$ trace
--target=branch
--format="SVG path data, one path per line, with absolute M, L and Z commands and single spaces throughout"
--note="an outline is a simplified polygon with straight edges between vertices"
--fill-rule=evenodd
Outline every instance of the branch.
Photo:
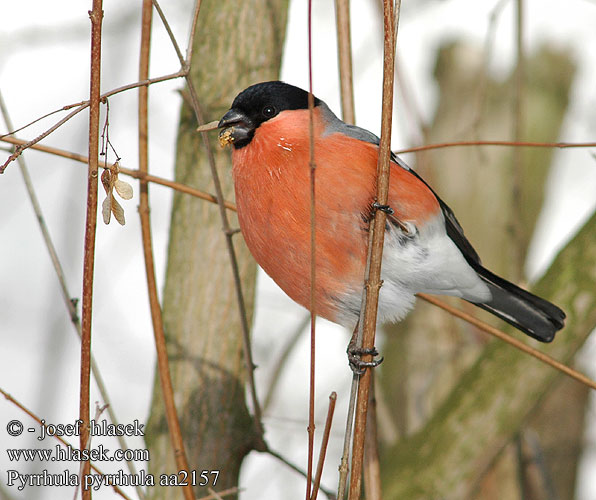
M 446 148 L 454 147 L 479 146 L 497 146 L 520 147 L 553 148 L 558 148 L 562 149 L 569 148 L 587 148 L 596 147 L 596 142 L 580 142 L 576 143 L 564 142 L 538 142 L 516 141 L 494 140 L 479 140 L 475 141 L 458 141 L 432 144 L 404 149 L 395 151 L 395 154 L 402 154 L 406 153 Z
M 140 178 L 140 194 L 139 213 L 141 225 L 142 241 L 148 292 L 158 363 L 158 369 L 171 443 L 176 464 L 178 470 L 190 471 L 175 403 L 162 317 L 162 313 L 157 291 L 152 243 L 148 185 L 146 179 Z M 138 117 L 139 171 L 144 174 L 148 174 L 148 86 L 141 86 L 139 90 Z M 148 80 L 152 16 L 152 5 L 151 0 L 143 0 L 142 7 L 141 47 L 140 55 L 139 80 Z M 182 492 L 186 500 L 194 500 L 193 485 L 187 482 L 184 486 Z
M 397 26 L 401 4 L 400 0 L 396 1 L 395 10 L 393 0 L 384 0 L 384 62 L 383 85 L 383 104 L 381 134 L 377 172 L 377 204 L 386 205 L 388 200 L 390 165 L 390 152 L 393 99 L 393 90 L 395 59 L 395 42 L 397 34 Z M 370 266 L 365 285 L 366 290 L 362 336 L 362 349 L 372 349 L 374 345 L 379 294 L 382 283 L 380 277 L 386 218 L 385 211 L 376 210 L 371 225 L 372 236 L 368 251 Z M 349 500 L 356 500 L 360 498 L 365 435 L 372 370 L 368 368 L 359 378 L 358 395 L 355 416 L 352 464 L 349 493 Z M 372 361 L 372 355 L 363 355 L 363 361 Z
M 350 23 L 349 0 L 335 0 L 336 20 L 338 47 L 338 56 L 340 79 L 340 86 L 342 117 L 343 121 L 350 124 L 355 124 L 355 111 L 353 87 L 352 60 L 350 28 Z
M 311 500 L 316 500 L 317 498 L 323 469 L 332 422 L 337 396 L 336 392 L 332 392 L 329 397 L 329 403 L 325 426 L 321 446 L 315 477 L 313 482 Z
M 119 173 L 150 182 L 162 185 L 216 204 L 218 199 L 212 194 L 197 189 L 182 183 L 173 181 L 157 176 L 149 174 L 140 170 L 129 169 L 118 165 Z M 40 151 L 77 161 L 86 164 L 88 163 L 88 157 L 80 154 L 48 146 L 38 144 L 34 144 L 30 148 Z M 9 143 L 17 145 L 26 144 L 26 141 L 10 137 L 2 137 L 0 140 Z M 235 203 L 225 200 L 224 205 L 228 210 L 236 211 Z M 109 164 L 101 168 L 109 168 L 113 166 Z
M 37 119 L 25 126 L 15 130 L 15 132 L 35 123 L 41 119 L 56 112 L 68 109 L 74 106 L 78 106 L 77 108 L 50 128 L 35 138 L 19 146 L 4 163 L 0 167 L 0 175 L 4 172 L 9 163 L 17 159 L 27 148 L 31 147 L 52 133 L 80 112 L 89 107 L 89 101 L 83 101 L 83 102 L 71 105 L 64 106 L 60 110 L 47 114 L 42 117 Z M 103 101 L 111 96 L 121 92 L 139 87 L 151 85 L 151 84 L 186 76 L 188 70 L 183 68 L 177 72 L 159 77 L 129 84 L 119 87 L 99 96 L 99 100 Z M 0 136 L 0 140 L 6 141 L 9 134 Z
M 91 56 L 90 89 L 89 134 L 89 157 L 84 255 L 82 307 L 81 363 L 80 376 L 80 418 L 83 422 L 80 435 L 80 450 L 84 450 L 89 439 L 89 421 L 91 333 L 94 263 L 97 214 L 99 132 L 100 98 L 101 44 L 101 34 L 103 14 L 102 7 L 102 0 L 93 0 L 93 10 L 89 12 L 91 23 Z M 84 463 L 82 470 L 82 477 L 90 475 L 90 463 L 87 459 Z M 91 500 L 91 488 L 82 488 L 82 500 Z
M 309 89 L 308 100 L 309 122 L 309 193 L 310 231 L 310 302 L 309 306 L 310 318 L 310 343 L 308 424 L 307 428 L 308 440 L 307 469 L 306 496 L 307 500 L 313 495 L 311 478 L 313 469 L 315 422 L 314 418 L 315 408 L 315 393 L 316 327 L 316 212 L 315 188 L 316 184 L 316 171 L 314 137 L 314 104 L 312 60 L 312 0 L 309 0 L 307 9 L 308 19 L 308 71 Z

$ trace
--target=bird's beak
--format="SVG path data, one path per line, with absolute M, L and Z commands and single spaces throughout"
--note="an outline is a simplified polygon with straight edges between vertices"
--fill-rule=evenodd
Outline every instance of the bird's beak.
M 218 128 L 222 129 L 219 135 L 220 143 L 224 146 L 230 143 L 234 144 L 235 147 L 239 147 L 250 142 L 255 128 L 251 120 L 242 112 L 233 108 L 226 112 L 226 113 L 218 123 Z

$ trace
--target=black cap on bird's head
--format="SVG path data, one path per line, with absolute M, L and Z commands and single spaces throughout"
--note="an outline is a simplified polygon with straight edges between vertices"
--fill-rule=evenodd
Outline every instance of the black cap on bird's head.
M 220 140 L 225 143 L 230 141 L 237 150 L 249 144 L 253 137 L 256 129 L 264 122 L 276 116 L 281 112 L 287 110 L 308 109 L 308 97 L 309 93 L 299 88 L 280 81 L 270 81 L 252 85 L 240 93 L 234 100 L 230 109 L 219 122 L 218 127 L 223 129 L 220 133 Z M 321 101 L 315 97 L 314 103 L 316 107 Z

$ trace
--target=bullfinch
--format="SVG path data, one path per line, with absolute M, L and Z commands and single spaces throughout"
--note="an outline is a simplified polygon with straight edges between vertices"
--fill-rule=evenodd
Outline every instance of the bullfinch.
M 308 92 L 278 80 L 252 85 L 239 94 L 218 124 L 221 140 L 232 143 L 233 178 L 240 227 L 249 249 L 257 262 L 290 298 L 308 309 L 310 302 L 310 149 Z M 564 325 L 565 313 L 555 305 L 520 288 L 484 268 L 453 212 L 421 177 L 396 156 L 392 155 L 381 277 L 383 284 L 379 294 L 379 321 L 395 321 L 403 318 L 414 305 L 416 293 L 441 294 L 459 297 L 490 312 L 539 341 L 550 342 Z M 322 100 L 314 98 L 314 157 L 316 166 L 315 201 L 316 227 L 316 313 L 322 317 L 350 328 L 355 326 L 359 317 L 367 254 L 369 223 L 376 208 L 376 177 L 380 139 L 371 132 L 341 121 Z

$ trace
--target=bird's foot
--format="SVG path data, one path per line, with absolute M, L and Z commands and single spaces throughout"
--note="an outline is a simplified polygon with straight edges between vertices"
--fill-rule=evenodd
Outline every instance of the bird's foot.
M 369 348 L 358 348 L 350 342 L 347 351 L 349 365 L 352 371 L 357 375 L 361 375 L 365 372 L 367 368 L 373 368 L 381 364 L 384 358 L 382 357 L 368 361 L 364 361 L 360 358 L 364 355 L 371 355 L 374 359 L 379 353 L 375 347 Z
M 376 201 L 374 201 L 371 207 L 375 210 L 379 210 L 383 212 L 388 215 L 394 215 L 394 211 L 391 207 L 390 205 L 386 205 L 380 204 Z

